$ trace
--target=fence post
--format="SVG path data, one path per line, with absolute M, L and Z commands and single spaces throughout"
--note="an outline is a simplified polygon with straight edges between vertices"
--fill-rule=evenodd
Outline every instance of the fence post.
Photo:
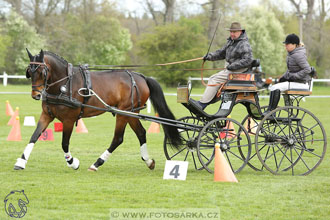
M 7 86 L 7 84 L 8 76 L 6 72 L 4 72 L 3 75 L 3 85 L 6 86 Z

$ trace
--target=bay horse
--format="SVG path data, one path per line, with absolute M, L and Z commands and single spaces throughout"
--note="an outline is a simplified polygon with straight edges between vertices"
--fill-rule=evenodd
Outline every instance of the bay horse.
M 104 105 L 114 106 L 118 109 L 137 113 L 142 109 L 149 97 L 156 112 L 158 112 L 160 117 L 176 120 L 174 116 L 167 104 L 161 87 L 156 80 L 138 73 L 120 69 L 109 70 L 90 72 L 82 66 L 74 67 L 63 58 L 51 52 L 41 50 L 40 53 L 34 56 L 26 48 L 30 61 L 26 73 L 26 78 L 31 78 L 32 84 L 32 88 L 31 95 L 33 99 L 38 100 L 42 99 L 42 112 L 36 128 L 21 157 L 17 159 L 14 169 L 18 170 L 25 169 L 27 162 L 35 144 L 42 133 L 55 118 L 63 123 L 62 142 L 62 148 L 64 152 L 64 156 L 68 166 L 74 169 L 78 169 L 80 164 L 78 159 L 72 156 L 69 150 L 69 142 L 75 122 L 81 118 L 96 116 L 104 113 Z M 141 157 L 150 170 L 155 168 L 155 161 L 149 157 L 147 149 L 146 131 L 138 118 L 130 117 L 126 115 L 116 114 L 116 121 L 114 135 L 109 148 L 99 157 L 95 163 L 90 166 L 88 170 L 93 171 L 97 171 L 102 164 L 107 161 L 116 148 L 122 143 L 126 125 L 129 124 L 139 140 Z M 178 148 L 181 142 L 179 133 L 176 127 L 168 125 L 163 125 L 163 129 L 165 134 L 170 140 L 174 147 Z M 80 89 L 84 87 L 87 92 L 91 87 L 100 99 L 95 96 L 89 96 L 83 95 Z M 85 107 L 87 105 L 97 107 L 95 108 Z

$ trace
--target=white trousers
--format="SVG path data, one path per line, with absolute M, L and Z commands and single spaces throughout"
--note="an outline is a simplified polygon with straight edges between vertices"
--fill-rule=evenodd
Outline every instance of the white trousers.
M 273 90 L 279 89 L 281 91 L 286 91 L 291 89 L 295 90 L 293 89 L 309 90 L 309 84 L 307 83 L 288 82 L 282 82 L 270 86 L 269 89 L 271 91 L 275 91 Z

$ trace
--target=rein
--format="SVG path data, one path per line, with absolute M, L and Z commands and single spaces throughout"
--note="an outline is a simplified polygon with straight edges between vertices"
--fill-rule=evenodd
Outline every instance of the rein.
M 52 83 L 47 85 L 47 89 L 46 90 L 50 89 L 48 88 L 60 82 L 65 80 L 66 79 L 70 77 L 71 76 L 67 76 L 63 78 Z

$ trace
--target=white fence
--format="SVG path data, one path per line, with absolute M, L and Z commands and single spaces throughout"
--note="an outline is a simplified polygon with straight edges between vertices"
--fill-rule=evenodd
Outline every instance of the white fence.
M 20 75 L 9 75 L 5 72 L 4 71 L 3 75 L 0 75 L 0 78 L 3 78 L 3 85 L 6 86 L 7 86 L 8 80 L 10 78 L 26 78 L 26 76 Z
M 313 83 L 316 82 L 330 82 L 330 79 L 313 79 L 312 77 L 311 86 L 311 91 L 313 87 Z M 199 81 L 202 79 L 199 77 L 190 77 L 189 76 L 188 81 Z M 208 78 L 203 78 L 203 80 L 207 81 L 210 79 Z M 275 80 L 274 78 L 273 81 Z
M 2 76 L 1 74 L 0 77 L 1 78 L 3 78 L 3 85 L 6 86 L 7 86 L 8 82 L 8 79 L 13 78 L 26 78 L 26 76 L 22 75 L 8 75 L 5 71 Z M 313 87 L 313 83 L 316 82 L 330 82 L 330 79 L 312 79 L 312 82 L 311 87 Z M 199 77 L 190 77 L 189 76 L 188 81 L 199 81 L 202 79 Z M 202 78 L 206 81 L 207 81 L 210 79 L 208 78 Z

